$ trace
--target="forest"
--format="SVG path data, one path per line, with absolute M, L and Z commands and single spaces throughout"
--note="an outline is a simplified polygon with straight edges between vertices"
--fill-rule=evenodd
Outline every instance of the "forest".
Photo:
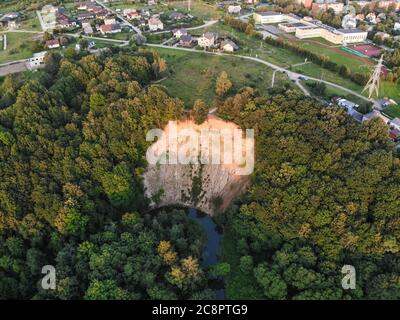
M 198 225 L 190 221 L 183 210 L 171 208 L 152 213 L 143 194 L 142 175 L 146 167 L 145 155 L 148 144 L 145 140 L 147 130 L 184 117 L 183 102 L 168 95 L 166 89 L 152 82 L 164 76 L 169 68 L 163 58 L 153 50 L 115 48 L 94 56 L 83 52 L 65 57 L 53 52 L 46 56 L 46 67 L 43 71 L 4 77 L 0 86 L 0 299 L 212 299 L 215 295 L 209 284 L 210 274 L 225 277 L 227 299 L 400 299 L 399 235 L 400 227 L 400 163 L 384 124 L 377 119 L 360 125 L 347 116 L 345 111 L 336 107 L 324 107 L 315 100 L 302 96 L 300 92 L 283 88 L 271 90 L 267 96 L 261 96 L 253 88 L 244 88 L 235 93 L 224 89 L 218 97 L 218 115 L 243 127 L 256 129 L 256 167 L 249 190 L 226 212 L 218 214 L 215 219 L 224 231 L 221 262 L 209 271 L 201 266 L 201 254 L 204 243 L 204 235 Z M 57 290 L 41 290 L 41 268 L 49 263 L 57 269 Z M 345 291 L 340 287 L 343 264 L 353 265 L 357 271 L 357 290 Z M 204 121 L 205 105 L 197 100 L 195 108 L 196 123 Z M 228 83 L 226 72 L 216 88 Z
M 347 116 L 345 110 L 334 107 L 323 107 L 296 92 L 277 93 L 268 97 L 256 97 L 251 90 L 245 90 L 227 99 L 219 109 L 219 116 L 256 130 L 256 167 L 249 192 L 231 210 L 218 217 L 226 227 L 224 261 L 231 264 L 231 271 L 226 280 L 228 297 L 232 299 L 243 298 L 268 299 L 400 299 L 400 258 L 399 254 L 400 208 L 400 163 L 392 142 L 387 139 L 387 126 L 379 118 L 360 125 Z M 341 286 L 343 265 L 352 265 L 356 269 L 356 290 L 343 290 Z

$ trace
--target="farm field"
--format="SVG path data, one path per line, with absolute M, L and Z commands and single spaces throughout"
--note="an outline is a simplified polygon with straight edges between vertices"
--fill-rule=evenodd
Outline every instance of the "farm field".
M 235 91 L 245 86 L 251 86 L 259 90 L 263 94 L 271 86 L 272 74 L 272 70 L 255 62 L 249 61 L 235 57 L 222 57 L 207 55 L 203 53 L 186 52 L 169 49 L 157 48 L 156 50 L 161 53 L 163 58 L 166 59 L 170 72 L 168 78 L 159 84 L 165 86 L 171 95 L 179 97 L 184 101 L 187 108 L 191 107 L 196 99 L 203 99 L 210 107 L 215 97 L 215 80 L 222 71 L 226 71 L 233 85 L 232 91 Z M 275 86 L 281 86 L 285 83 L 290 83 L 283 75 L 276 73 Z

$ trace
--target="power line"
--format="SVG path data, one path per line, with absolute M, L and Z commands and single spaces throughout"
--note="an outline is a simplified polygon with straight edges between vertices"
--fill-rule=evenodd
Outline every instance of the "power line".
M 375 93 L 377 97 L 379 96 L 379 92 L 380 80 L 383 64 L 383 54 L 382 54 L 378 63 L 376 66 L 372 75 L 362 92 L 368 90 L 369 94 L 368 96 L 370 100 L 374 93 Z

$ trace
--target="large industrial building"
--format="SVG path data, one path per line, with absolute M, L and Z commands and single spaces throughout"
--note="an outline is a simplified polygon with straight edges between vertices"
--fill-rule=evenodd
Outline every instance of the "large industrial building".
M 263 24 L 278 24 L 279 29 L 287 33 L 294 33 L 296 37 L 300 39 L 315 38 L 322 38 L 334 44 L 348 44 L 364 42 L 367 38 L 368 33 L 357 28 L 347 29 L 336 29 L 330 26 L 323 24 L 321 21 L 313 19 L 309 17 L 302 18 L 292 14 L 283 14 L 276 12 L 258 12 L 253 15 L 255 22 Z

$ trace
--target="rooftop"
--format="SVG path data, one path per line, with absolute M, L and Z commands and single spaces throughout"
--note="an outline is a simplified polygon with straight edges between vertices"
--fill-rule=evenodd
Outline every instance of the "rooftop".
M 263 11 L 265 12 L 255 12 L 258 14 L 262 16 L 273 16 L 282 15 L 281 13 L 277 12 L 267 11 Z
M 354 33 L 363 33 L 365 32 L 357 28 L 353 28 L 351 29 L 338 29 L 339 32 L 347 34 Z

